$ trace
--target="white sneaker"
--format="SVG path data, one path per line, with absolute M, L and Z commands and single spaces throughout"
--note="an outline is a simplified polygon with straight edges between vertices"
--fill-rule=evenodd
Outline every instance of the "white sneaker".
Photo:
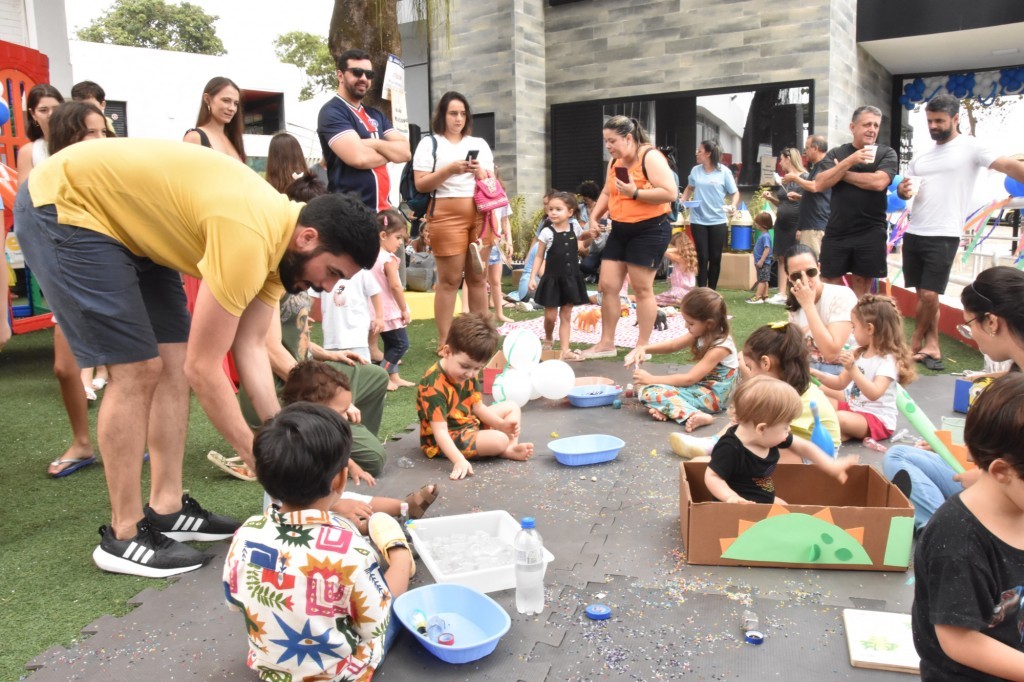
M 697 437 L 681 432 L 674 432 L 669 435 L 669 441 L 672 451 L 678 456 L 684 459 L 691 459 L 702 456 L 709 456 L 717 439 L 707 438 L 709 437 Z
M 531 312 L 535 309 L 532 303 L 528 301 L 521 301 L 515 304 L 515 309 L 520 312 Z
M 785 305 L 787 300 L 786 296 L 777 293 L 773 296 L 764 302 L 775 305 Z

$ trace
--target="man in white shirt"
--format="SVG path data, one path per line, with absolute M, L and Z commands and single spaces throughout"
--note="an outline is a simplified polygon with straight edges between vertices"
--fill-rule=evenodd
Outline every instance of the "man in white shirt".
M 979 172 L 983 168 L 1000 171 L 1024 183 L 1024 163 L 998 154 L 973 137 L 960 135 L 958 129 L 960 101 L 951 95 L 941 93 L 926 104 L 928 130 L 936 146 L 911 160 L 906 178 L 899 184 L 898 193 L 904 200 L 914 196 L 909 225 L 903 240 L 903 269 L 906 286 L 917 288 L 916 328 L 911 339 L 911 348 L 916 361 L 935 371 L 943 371 L 938 335 L 939 296 L 946 288 Z M 920 178 L 920 185 L 915 196 L 910 177 Z

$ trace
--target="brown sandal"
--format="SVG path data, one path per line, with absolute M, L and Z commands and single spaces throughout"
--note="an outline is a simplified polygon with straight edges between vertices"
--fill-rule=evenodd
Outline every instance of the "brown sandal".
M 424 486 L 417 491 L 408 495 L 404 500 L 408 505 L 410 519 L 421 519 L 429 507 L 437 498 L 439 494 L 438 488 L 436 484 L 429 484 Z

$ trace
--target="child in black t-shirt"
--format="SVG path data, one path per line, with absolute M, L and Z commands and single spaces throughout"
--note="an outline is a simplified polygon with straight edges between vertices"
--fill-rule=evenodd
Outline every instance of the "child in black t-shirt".
M 714 446 L 705 476 L 705 486 L 719 501 L 735 503 L 786 503 L 776 496 L 772 475 L 779 460 L 781 449 L 787 449 L 797 456 L 823 468 L 841 482 L 845 482 L 847 469 L 859 461 L 855 455 L 834 460 L 809 441 L 790 434 L 790 423 L 803 412 L 799 394 L 789 384 L 769 376 L 758 376 L 742 383 L 733 396 L 733 408 L 736 425 L 730 428 Z
M 968 413 L 964 440 L 981 474 L 974 484 L 946 501 L 931 518 L 917 544 L 914 563 L 916 576 L 912 621 L 914 644 L 921 658 L 921 680 L 1024 680 L 1024 481 L 1024 451 L 1020 446 L 1020 436 L 1024 429 L 1024 374 L 1012 373 L 997 380 L 981 394 Z

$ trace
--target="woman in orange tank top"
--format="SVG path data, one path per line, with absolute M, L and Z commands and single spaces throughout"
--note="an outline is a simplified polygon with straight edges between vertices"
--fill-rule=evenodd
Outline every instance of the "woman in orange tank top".
M 671 231 L 669 217 L 670 203 L 678 197 L 678 187 L 665 157 L 651 146 L 646 132 L 636 120 L 623 116 L 613 116 L 603 126 L 604 144 L 611 158 L 605 185 L 589 216 L 588 226 L 594 239 L 601 231 L 600 222 L 608 213 L 612 220 L 611 231 L 602 255 L 599 286 L 602 299 L 602 336 L 599 342 L 582 354 L 587 358 L 611 357 L 616 354 L 614 339 L 616 326 L 620 316 L 619 293 L 627 273 L 635 293 L 638 325 L 638 345 L 646 345 L 653 329 L 657 308 L 653 292 L 653 281 L 669 242 Z

